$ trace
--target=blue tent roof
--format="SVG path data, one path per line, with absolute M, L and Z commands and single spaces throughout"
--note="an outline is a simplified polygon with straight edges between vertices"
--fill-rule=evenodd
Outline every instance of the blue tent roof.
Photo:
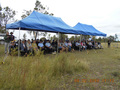
M 81 32 L 79 32 L 70 26 L 65 23 L 61 18 L 55 17 L 48 15 L 43 14 L 35 11 L 33 11 L 30 15 L 22 20 L 19 21 L 11 24 L 7 24 L 6 27 L 6 29 L 17 29 L 21 28 L 21 30 L 28 30 L 37 31 L 52 32 L 59 32 L 67 34 L 84 34 Z
M 75 28 L 78 32 L 81 31 L 79 32 L 83 32 L 86 33 L 82 35 L 86 35 L 99 36 L 106 36 L 106 34 L 101 32 L 96 29 L 91 25 L 84 24 L 80 23 L 78 23 L 72 28 Z

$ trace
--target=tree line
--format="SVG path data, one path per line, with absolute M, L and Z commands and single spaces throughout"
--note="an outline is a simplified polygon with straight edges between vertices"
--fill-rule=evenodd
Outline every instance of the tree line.
M 0 31 L 1 33 L 5 33 L 6 31 L 6 24 L 9 22 L 13 22 L 18 21 L 13 17 L 15 16 L 17 12 L 16 11 L 12 9 L 7 6 L 6 7 L 2 7 L 0 3 Z M 33 10 L 32 10 L 23 10 L 23 16 L 22 14 L 21 19 L 23 19 L 31 14 L 32 12 L 34 10 L 34 11 L 35 11 L 45 14 L 52 15 L 52 16 L 55 14 L 47 12 L 49 11 L 49 8 L 45 6 L 38 0 L 36 0 L 35 5 L 35 7 L 33 9 Z M 52 34 L 47 34 L 47 32 L 30 31 L 27 31 L 29 35 L 33 34 L 35 40 L 36 39 L 37 39 L 38 36 L 43 36 L 44 39 L 47 35 L 49 36 L 47 37 L 51 40 L 54 40 L 52 39 L 56 40 L 58 37 L 56 35 L 52 36 L 50 35 Z M 93 39 L 97 41 L 104 42 L 109 39 L 109 40 L 114 41 L 115 41 L 119 38 L 118 37 L 116 33 L 115 36 L 111 36 L 111 35 L 106 38 L 105 37 L 101 37 L 97 38 L 94 36 L 93 35 Z M 88 35 L 82 35 L 82 37 L 79 36 L 81 35 L 74 35 L 76 36 L 71 36 L 69 39 L 70 40 L 80 40 L 80 38 L 83 39 L 87 39 L 91 37 Z M 60 32 L 59 36 L 59 39 L 64 40 L 69 38 L 67 37 L 69 36 L 65 34 L 61 34 Z M 23 38 L 25 38 L 28 36 L 25 34 L 24 33 Z

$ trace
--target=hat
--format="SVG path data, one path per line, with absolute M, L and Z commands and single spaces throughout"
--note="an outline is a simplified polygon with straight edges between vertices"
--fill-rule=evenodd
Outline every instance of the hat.
M 40 39 L 40 42 L 42 42 L 42 39 Z
M 10 32 L 10 34 L 13 34 L 13 32 Z

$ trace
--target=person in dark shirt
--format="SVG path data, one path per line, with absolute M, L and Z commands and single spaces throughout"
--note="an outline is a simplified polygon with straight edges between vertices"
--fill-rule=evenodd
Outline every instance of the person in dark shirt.
M 57 52 L 57 46 L 55 41 L 53 40 L 51 44 L 51 45 L 55 52 L 56 50 Z
M 110 46 L 111 42 L 112 41 L 108 40 L 108 49 Z
M 5 44 L 5 54 L 6 54 L 8 50 L 8 54 L 10 52 L 9 45 L 10 47 L 10 42 L 11 38 L 10 37 L 9 32 L 6 32 L 6 34 L 4 38 Z
M 27 45 L 25 44 L 25 40 L 22 40 L 22 42 L 20 46 L 21 48 L 21 54 L 22 56 L 25 55 L 27 56 Z
M 10 32 L 10 41 L 13 41 L 15 39 L 15 35 L 14 37 L 13 32 Z
M 38 45 L 40 41 L 39 40 L 38 38 L 36 41 L 36 43 L 39 50 L 39 46 Z

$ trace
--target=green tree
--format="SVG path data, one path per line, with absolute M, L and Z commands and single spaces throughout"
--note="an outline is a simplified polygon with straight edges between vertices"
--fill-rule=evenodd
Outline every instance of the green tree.
M 43 37 L 39 39 L 44 40 L 47 38 Z
M 95 40 L 96 40 L 96 36 L 93 36 L 92 39 Z
M 58 40 L 58 36 L 57 38 L 56 35 L 54 35 L 49 38 L 52 40 Z
M 24 33 L 23 36 L 24 39 L 26 40 L 27 35 Z
M 96 38 L 96 41 L 100 41 L 101 43 L 102 39 L 100 36 L 97 40 Z
M 90 35 L 82 35 L 83 39 L 89 39 L 90 37 Z
M 116 33 L 114 39 L 115 37 L 115 42 L 118 38 L 118 35 Z
M 115 39 L 115 37 L 111 35 L 108 37 L 106 38 L 109 39 L 112 41 L 116 40 Z
M 72 36 L 68 39 L 71 41 L 75 40 L 75 38 L 76 37 Z
M 53 15 L 53 13 L 49 13 L 48 10 L 50 9 L 42 5 L 42 3 L 38 0 L 36 0 L 34 10 L 35 11 L 45 14 Z M 46 36 L 47 35 L 46 31 L 45 33 L 41 32 L 43 33 L 39 33 L 38 31 L 29 31 L 27 32 L 31 35 L 33 33 L 35 40 L 39 34 L 40 35 Z M 24 10 L 23 15 L 21 17 L 22 19 L 28 16 L 32 13 L 32 10 L 26 11 L 28 10 Z
M 59 39 L 62 40 L 68 39 L 68 35 L 67 35 L 60 33 L 59 34 Z
M 50 38 L 51 34 L 48 34 L 48 38 L 50 41 L 51 38 L 51 36 Z
M 5 32 L 6 30 L 6 25 L 8 22 L 9 21 L 14 21 L 14 16 L 16 15 L 16 11 L 13 10 L 7 6 L 7 7 L 2 8 L 0 4 L 0 32 Z

